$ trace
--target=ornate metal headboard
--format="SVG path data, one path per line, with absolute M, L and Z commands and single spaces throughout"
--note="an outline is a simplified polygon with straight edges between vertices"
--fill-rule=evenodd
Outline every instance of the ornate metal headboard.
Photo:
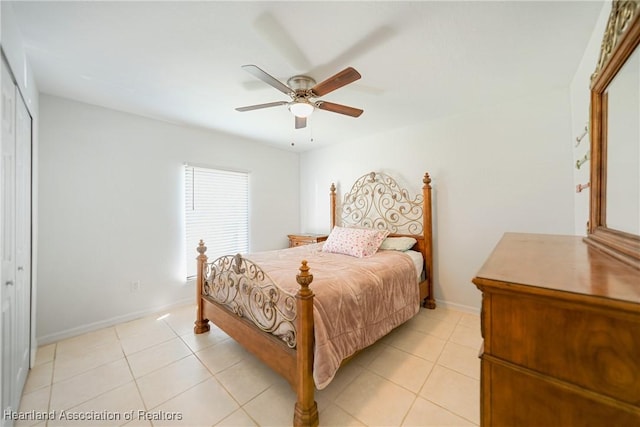
M 435 309 L 435 301 L 433 291 L 433 256 L 431 178 L 428 173 L 424 174 L 423 181 L 422 194 L 411 198 L 408 191 L 400 187 L 395 179 L 383 173 L 372 172 L 359 178 L 353 185 L 351 189 L 344 197 L 340 207 L 340 221 L 338 225 L 336 194 L 336 186 L 332 183 L 330 191 L 331 228 L 337 225 L 390 230 L 390 236 L 410 236 L 415 238 L 417 242 L 414 248 L 423 253 L 425 281 L 427 285 L 426 307 Z
M 371 172 L 357 179 L 349 192 L 345 195 L 341 204 L 335 206 L 340 213 L 338 218 L 335 211 L 332 212 L 332 226 L 337 225 L 381 229 L 385 229 L 395 234 L 423 235 L 425 225 L 424 220 L 425 198 L 422 193 L 412 198 L 407 190 L 400 187 L 396 180 L 388 175 L 378 172 Z M 331 184 L 332 197 L 335 197 L 335 185 Z M 429 178 L 427 173 L 425 179 Z

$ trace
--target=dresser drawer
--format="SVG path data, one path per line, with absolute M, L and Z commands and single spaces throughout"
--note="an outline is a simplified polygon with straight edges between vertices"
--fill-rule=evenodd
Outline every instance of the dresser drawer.
M 519 294 L 491 293 L 490 302 L 485 308 L 491 312 L 484 314 L 493 326 L 485 332 L 485 351 L 495 357 L 532 370 L 634 405 L 640 406 L 640 318 L 623 312 L 605 311 L 582 305 L 573 304 L 569 302 Z
M 500 361 L 493 361 L 482 359 L 483 388 L 482 397 L 487 400 L 484 404 L 485 410 L 482 415 L 482 425 L 491 426 L 579 426 L 583 427 L 624 426 L 640 425 L 640 412 L 636 407 L 622 405 L 614 400 L 605 398 L 577 387 L 569 387 L 546 376 L 503 365 Z

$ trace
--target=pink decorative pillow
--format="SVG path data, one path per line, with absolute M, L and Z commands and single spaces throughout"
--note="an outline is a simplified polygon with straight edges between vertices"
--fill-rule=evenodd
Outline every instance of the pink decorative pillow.
M 348 228 L 335 226 L 328 237 L 323 246 L 323 251 L 326 252 L 343 254 L 361 258 L 373 255 L 379 248 L 381 244 L 389 233 L 387 230 L 380 230 L 356 228 Z

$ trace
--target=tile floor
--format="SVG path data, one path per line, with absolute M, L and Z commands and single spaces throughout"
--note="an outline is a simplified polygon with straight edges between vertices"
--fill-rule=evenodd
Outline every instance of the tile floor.
M 194 307 L 187 306 L 172 311 L 118 325 L 41 347 L 38 351 L 36 365 L 29 374 L 19 410 L 23 414 L 54 414 L 49 421 L 21 420 L 15 426 L 110 425 L 143 426 L 291 426 L 295 395 L 286 382 L 214 326 L 208 334 L 193 335 Z M 316 394 L 322 426 L 471 426 L 479 424 L 479 349 L 481 344 L 479 316 L 439 308 L 435 310 L 422 309 L 417 316 L 359 355 L 341 369 L 330 385 Z M 107 420 L 72 420 L 74 416 L 103 418 Z

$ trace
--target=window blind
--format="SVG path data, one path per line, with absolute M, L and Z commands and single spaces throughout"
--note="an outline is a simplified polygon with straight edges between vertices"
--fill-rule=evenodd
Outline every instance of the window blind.
M 185 165 L 185 207 L 187 279 L 195 278 L 196 274 L 196 249 L 201 238 L 207 246 L 207 255 L 211 261 L 225 254 L 248 253 L 248 173 L 221 170 L 197 166 Z

